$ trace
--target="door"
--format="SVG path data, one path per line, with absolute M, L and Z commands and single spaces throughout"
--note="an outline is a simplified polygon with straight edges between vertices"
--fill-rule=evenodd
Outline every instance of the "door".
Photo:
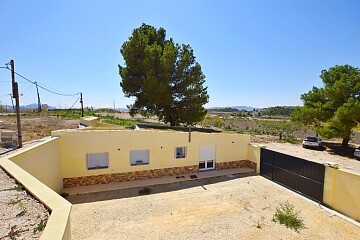
M 208 145 L 204 146 L 200 146 L 199 153 L 199 170 L 208 170 L 215 169 L 215 146 L 213 145 Z

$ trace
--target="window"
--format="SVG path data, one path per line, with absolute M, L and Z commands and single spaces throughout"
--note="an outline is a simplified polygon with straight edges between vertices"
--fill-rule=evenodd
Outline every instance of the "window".
M 175 158 L 186 158 L 186 147 L 176 147 L 175 150 Z
M 103 152 L 105 153 L 89 153 L 86 155 L 87 161 L 87 169 L 90 170 L 99 169 L 108 168 L 109 164 L 109 156 L 108 152 Z
M 149 150 L 132 150 L 134 151 L 130 151 L 130 162 L 131 166 L 142 165 L 149 164 Z

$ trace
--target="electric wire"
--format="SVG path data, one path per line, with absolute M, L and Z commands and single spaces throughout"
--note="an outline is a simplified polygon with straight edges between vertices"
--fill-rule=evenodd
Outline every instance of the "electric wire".
M 24 79 L 35 85 L 37 84 L 38 86 L 39 87 L 43 89 L 44 90 L 57 95 L 64 96 L 74 96 L 79 95 L 79 93 L 73 94 L 67 94 L 56 92 L 45 87 L 43 86 L 46 86 L 38 82 L 34 82 L 25 77 L 20 74 L 16 72 L 15 73 L 15 74 Z
M 64 119 L 69 112 L 77 102 L 80 98 L 80 96 L 79 96 L 72 106 L 68 109 L 66 113 L 62 116 L 62 119 Z
M 14 71 L 15 74 L 20 77 L 35 85 L 37 84 L 38 86 L 44 90 L 57 95 L 64 96 L 74 96 L 79 95 L 79 93 L 73 94 L 60 93 L 60 92 L 54 89 L 55 90 L 50 90 L 49 87 L 44 84 L 34 81 L 32 81 L 29 79 Z M 4 67 L 0 67 L 1 68 L 2 68 L 10 70 L 8 66 Z
M 21 94 L 26 91 L 30 89 L 33 85 L 38 85 L 36 86 L 48 92 L 61 96 L 77 96 L 82 94 L 80 93 L 71 94 L 63 93 L 61 92 L 44 84 L 34 81 L 33 81 L 14 71 L 15 74 L 28 82 L 32 84 L 32 85 L 25 89 Z M 80 98 L 81 97 L 80 95 L 77 99 L 68 111 L 68 112 L 65 113 L 64 117 L 68 114 L 69 110 L 71 110 L 76 103 Z M 6 67 L 0 67 L 1 68 L 7 69 L 11 71 L 11 70 L 6 64 Z M 2 97 L 8 96 L 8 94 L 7 93 L 6 95 L 0 97 Z M 106 102 L 104 101 L 97 101 L 100 102 Z M 9 82 L 11 81 L 7 81 L 5 82 Z

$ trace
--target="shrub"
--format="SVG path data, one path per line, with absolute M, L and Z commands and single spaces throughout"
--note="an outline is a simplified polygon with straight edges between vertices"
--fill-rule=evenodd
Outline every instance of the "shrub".
M 19 192 L 24 190 L 24 188 L 21 184 L 18 184 L 13 188 L 10 190 L 14 190 Z
M 47 222 L 47 220 L 42 220 L 41 218 L 41 220 L 33 230 L 33 233 L 36 233 L 41 231 L 45 229 Z
M 287 201 L 285 202 L 280 204 L 280 206 L 276 208 L 276 211 L 273 217 L 273 221 L 278 221 L 281 223 L 279 224 L 284 224 L 285 226 L 298 232 L 299 229 L 305 228 L 305 226 L 303 220 L 299 215 L 300 211 L 296 212 L 295 213 L 294 206 Z

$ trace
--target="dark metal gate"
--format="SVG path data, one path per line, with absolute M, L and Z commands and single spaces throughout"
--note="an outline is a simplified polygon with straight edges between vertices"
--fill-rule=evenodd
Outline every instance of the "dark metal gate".
M 312 199 L 322 203 L 323 199 L 324 178 L 325 170 L 325 166 L 321 164 L 313 162 L 307 160 L 292 156 L 262 148 L 261 150 L 260 167 L 260 175 L 261 175 L 273 181 L 285 186 L 302 194 Z

